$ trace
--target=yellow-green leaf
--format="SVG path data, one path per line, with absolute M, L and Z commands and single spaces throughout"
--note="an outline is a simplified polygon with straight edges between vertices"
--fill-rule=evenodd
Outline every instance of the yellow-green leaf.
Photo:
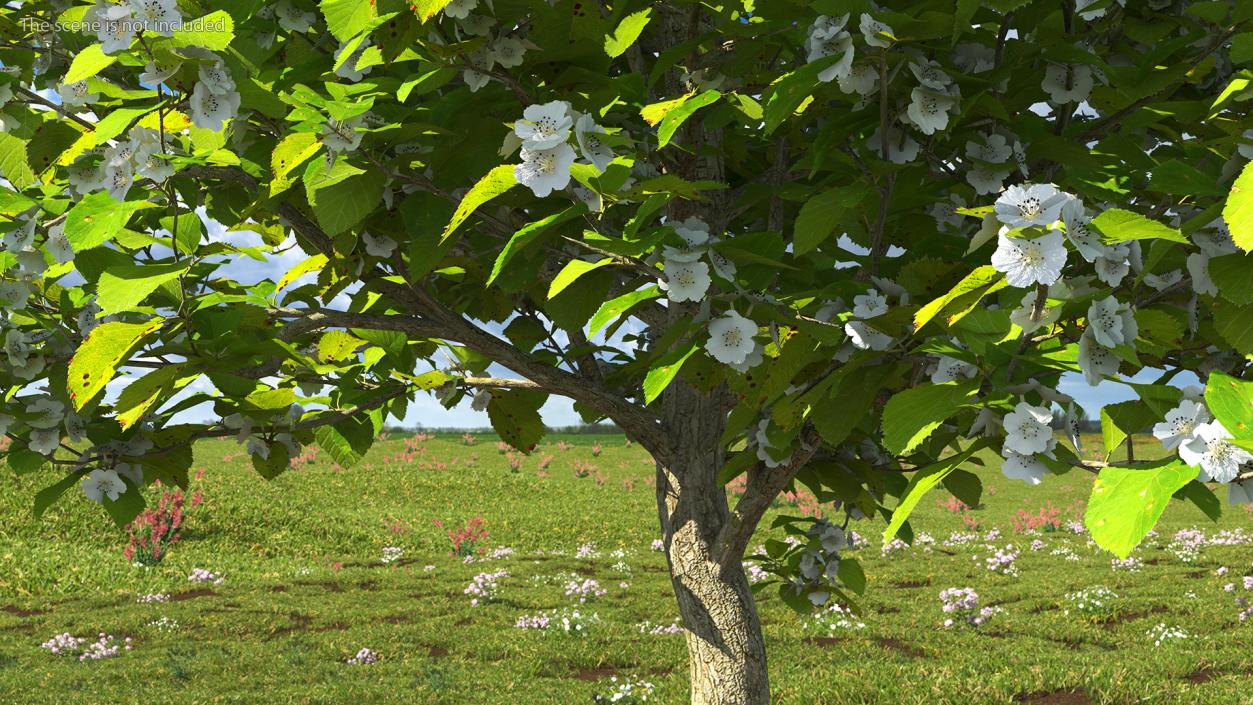
M 441 240 L 441 244 L 451 236 L 479 206 L 496 197 L 506 192 L 516 184 L 513 165 L 500 165 L 491 170 L 476 183 L 461 201 L 444 231 Z
M 159 318 L 145 323 L 107 322 L 95 328 L 83 342 L 70 360 L 67 376 L 67 389 L 75 410 L 82 410 L 105 386 L 113 377 L 119 364 L 149 335 L 161 328 L 163 321 Z

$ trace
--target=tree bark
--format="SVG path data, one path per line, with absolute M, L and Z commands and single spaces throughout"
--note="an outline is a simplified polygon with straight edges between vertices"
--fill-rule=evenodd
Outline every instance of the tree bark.
M 672 583 L 687 635 L 692 705 L 769 705 L 770 694 L 764 641 L 754 599 L 740 561 L 729 561 L 725 568 L 719 565 L 714 552 L 719 534 L 730 517 L 725 492 L 717 477 L 724 458 L 720 440 L 726 416 L 720 391 L 709 396 L 680 383 L 667 390 L 664 406 L 667 426 L 672 430 L 678 450 L 669 467 L 658 465 L 657 502 Z

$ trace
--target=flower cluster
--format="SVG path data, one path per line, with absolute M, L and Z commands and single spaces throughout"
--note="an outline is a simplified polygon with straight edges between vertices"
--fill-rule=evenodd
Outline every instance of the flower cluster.
M 170 594 L 162 592 L 158 592 L 156 593 L 152 593 L 140 595 L 137 597 L 136 602 L 140 604 L 146 604 L 166 602 L 170 600 Z
M 602 173 L 613 159 L 613 153 L 605 141 L 608 132 L 589 115 L 577 113 L 567 101 L 555 100 L 547 103 L 530 105 L 524 109 L 522 119 L 514 123 L 514 129 L 506 143 L 520 149 L 521 164 L 514 166 L 514 176 L 517 182 L 531 189 L 535 196 L 541 198 L 549 196 L 553 191 L 565 189 L 569 184 L 571 177 L 571 168 L 580 156 Z M 570 143 L 572 138 L 579 152 Z
M 654 683 L 642 680 L 624 680 L 620 682 L 614 675 L 611 679 L 611 691 L 607 694 L 596 694 L 593 701 L 597 705 L 640 705 L 650 701 L 655 689 Z
M 565 596 L 576 598 L 579 603 L 584 603 L 591 599 L 605 595 L 607 591 L 601 587 L 600 583 L 594 579 L 588 578 L 581 581 L 575 580 L 569 581 L 565 587 Z
M 964 623 L 974 627 L 980 627 L 993 615 L 1000 610 L 993 607 L 979 607 L 979 596 L 973 589 L 968 588 L 948 588 L 942 591 L 939 595 L 942 605 L 942 611 L 945 615 L 949 615 L 944 622 L 944 627 L 951 627 L 959 623 Z
M 1173 641 L 1180 641 L 1190 639 L 1191 635 L 1180 627 L 1175 627 L 1169 626 L 1164 623 L 1160 623 L 1146 631 L 1146 635 L 1153 643 L 1155 647 L 1160 647 Z
M 387 546 L 382 549 L 382 554 L 380 561 L 385 564 L 390 564 L 400 559 L 403 555 L 403 549 L 392 546 Z
M 301 453 L 301 443 L 295 437 L 292 432 L 305 414 L 304 409 L 298 404 L 292 404 L 285 412 L 265 414 L 264 418 L 240 412 L 227 415 L 220 420 L 222 426 L 235 432 L 236 442 L 246 445 L 248 453 L 263 460 L 269 460 L 274 447 L 281 446 L 288 459 L 298 457 Z M 253 434 L 256 427 L 265 428 L 262 434 Z
M 201 568 L 195 568 L 188 577 L 188 582 L 205 583 L 211 583 L 215 585 L 219 585 L 226 581 L 224 577 L 209 570 Z
M 1075 611 L 1085 615 L 1096 616 L 1102 616 L 1107 615 L 1114 611 L 1113 603 L 1119 596 L 1109 588 L 1102 586 L 1095 586 L 1067 594 L 1065 599 Z M 1070 609 L 1066 609 L 1065 614 L 1069 614 Z
M 599 615 L 592 613 L 585 613 L 577 609 L 566 608 L 559 611 L 520 616 L 515 623 L 515 627 L 521 629 L 548 631 L 554 631 L 573 636 L 586 636 L 592 627 L 601 622 Z
M 1017 576 L 1019 572 L 1015 562 L 1019 556 L 1013 545 L 1009 545 L 1003 548 L 999 548 L 994 550 L 993 554 L 984 559 L 984 566 L 988 571 L 1007 576 Z
M 1153 426 L 1153 435 L 1160 440 L 1167 450 L 1175 450 L 1183 461 L 1190 466 L 1199 468 L 1199 481 L 1229 484 L 1228 498 L 1233 505 L 1253 502 L 1250 492 L 1253 488 L 1253 482 L 1235 482 L 1245 465 L 1253 462 L 1253 453 L 1227 441 L 1234 436 L 1219 421 L 1215 420 L 1200 398 L 1185 399 L 1165 415 L 1165 420 Z
M 477 574 L 463 592 L 472 596 L 471 605 L 478 606 L 483 603 L 490 602 L 497 598 L 499 586 L 499 581 L 509 575 L 508 571 L 502 570 L 494 572 L 486 572 Z
M 96 641 L 89 643 L 86 638 L 76 637 L 69 633 L 58 634 L 39 646 L 54 655 L 65 656 L 77 655 L 80 662 L 92 660 L 101 660 L 119 655 L 123 650 L 128 651 L 132 650 L 131 638 L 127 637 L 120 642 L 110 634 L 100 632 Z
M 369 648 L 363 647 L 353 656 L 347 659 L 346 662 L 349 665 L 366 665 L 373 664 L 379 661 L 379 655 Z
M 180 489 L 176 489 L 172 492 L 163 492 L 156 509 L 147 509 L 128 525 L 128 544 L 123 552 L 128 561 L 132 561 L 141 565 L 155 565 L 163 559 L 171 546 L 180 539 L 183 525 L 186 515 L 184 511 L 184 495 Z M 203 493 L 197 492 L 192 495 L 189 511 L 203 503 Z
M 821 633 L 834 633 L 842 631 L 863 629 L 867 626 L 852 610 L 838 603 L 833 603 L 811 616 L 806 622 L 806 626 L 813 631 Z

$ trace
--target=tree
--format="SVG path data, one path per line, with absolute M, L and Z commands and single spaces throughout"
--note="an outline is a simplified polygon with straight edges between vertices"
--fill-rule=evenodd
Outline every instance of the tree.
M 833 507 L 827 519 L 785 517 L 778 522 L 796 541 L 767 541 L 762 560 L 782 598 L 801 610 L 835 600 L 852 606 L 866 579 L 846 549 L 849 520 L 883 516 L 889 536 L 909 538 L 908 511 L 936 485 L 976 505 L 981 485 L 969 468 L 999 454 L 1005 475 L 1033 483 L 1073 468 L 1099 473 L 1086 521 L 1098 543 L 1124 556 L 1148 532 L 1171 496 L 1220 511 L 1208 481 L 1227 484 L 1231 501 L 1249 501 L 1253 332 L 1253 173 L 1250 2 L 1051 0 L 763 3 L 586 3 L 581 0 L 373 0 L 76 3 L 41 0 L 4 7 L 0 211 L 5 219 L 3 267 L 5 426 L 10 467 L 49 479 L 33 501 L 36 515 L 77 484 L 122 526 L 143 509 L 142 487 L 158 479 L 185 487 L 195 440 L 236 435 L 264 479 L 282 473 L 303 444 L 317 443 L 344 466 L 362 457 L 384 424 L 420 392 L 483 406 L 503 440 L 528 452 L 545 433 L 537 410 L 549 395 L 569 396 L 587 421 L 610 419 L 656 458 L 658 516 L 691 655 L 691 702 L 701 705 L 755 705 L 769 701 L 765 645 L 741 560 L 774 496 L 800 482 Z M 1103 408 L 1104 461 L 1055 440 L 1048 424 L 1072 405 L 1056 384 L 1065 372 L 1131 386 L 1140 399 Z M 1173 455 L 1163 461 L 1112 460 L 1130 432 L 1151 425 Z M 296 261 L 279 281 L 239 282 L 222 273 L 227 262 Z M 220 424 L 173 423 L 178 411 L 211 401 Z M 1209 380 L 1203 393 L 1165 384 L 1186 369 Z M 743 474 L 746 491 L 732 507 L 723 485 Z M 208 380 L 217 393 L 188 392 L 193 381 Z

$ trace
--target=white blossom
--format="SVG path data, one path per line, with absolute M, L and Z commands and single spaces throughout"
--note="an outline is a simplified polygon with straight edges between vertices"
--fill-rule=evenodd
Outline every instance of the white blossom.
M 291 32 L 307 33 L 317 19 L 317 15 L 312 12 L 307 12 L 297 7 L 289 0 L 280 0 L 274 7 L 274 14 L 281 28 Z
M 93 103 L 99 100 L 99 94 L 91 91 L 87 80 L 65 84 L 59 84 L 57 87 L 57 92 L 63 104 L 67 106 L 78 106 Z
M 949 120 L 949 112 L 956 107 L 957 96 L 920 86 L 914 88 L 911 94 L 911 101 L 906 112 L 908 120 L 924 134 L 930 135 L 947 128 Z
M 97 0 L 96 5 L 83 17 L 96 28 L 97 38 L 101 45 L 101 51 L 106 54 L 114 54 L 128 49 L 133 41 L 137 27 L 136 21 L 132 18 L 130 5 L 124 4 L 116 4 L 107 0 Z
M 93 470 L 83 479 L 81 486 L 88 498 L 97 503 L 102 503 L 106 497 L 111 501 L 116 501 L 120 495 L 126 491 L 126 485 L 114 470 L 98 469 Z
M 1024 455 L 1006 447 L 1001 450 L 1004 458 L 1001 470 L 1004 476 L 1011 479 L 1024 481 L 1031 485 L 1039 485 L 1048 471 L 1047 466 L 1034 455 Z
M 1217 286 L 1212 279 L 1209 272 L 1210 255 L 1200 252 L 1189 254 L 1186 261 L 1188 271 L 1192 279 L 1193 288 L 1196 293 L 1216 296 L 1220 293 Z
M 1133 313 L 1128 305 L 1118 302 L 1113 296 L 1100 300 L 1094 301 L 1090 306 L 1087 314 L 1088 326 L 1096 342 L 1108 349 L 1125 344 L 1131 344 L 1138 334 L 1138 327 Z
M 548 103 L 531 105 L 525 108 L 522 120 L 517 121 L 514 126 L 514 131 L 523 141 L 523 148 L 530 150 L 546 150 L 554 148 L 566 142 L 573 126 L 569 103 L 559 100 L 555 100 Z
M 919 143 L 915 140 L 904 130 L 894 127 L 889 127 L 888 133 L 887 152 L 888 161 L 898 164 L 903 164 L 911 162 L 916 158 L 920 148 Z M 877 154 L 881 154 L 882 144 L 880 140 L 881 130 L 877 129 L 866 140 L 867 146 Z
M 574 130 L 579 150 L 584 159 L 593 164 L 599 171 L 604 172 L 614 157 L 612 150 L 606 145 L 598 135 L 606 134 L 605 128 L 598 126 L 590 115 L 581 114 L 575 122 Z
M 1052 64 L 1047 67 L 1040 87 L 1049 94 L 1051 102 L 1059 104 L 1078 103 L 1087 99 L 1093 86 L 1093 73 L 1090 66 L 1079 64 Z
M 1021 400 L 1012 411 L 1004 417 L 1003 425 L 1006 435 L 1004 447 L 1023 455 L 1030 455 L 1044 452 L 1049 449 L 1049 442 L 1054 439 L 1050 424 L 1053 418 L 1052 412 L 1046 408 L 1031 405 Z
M 754 337 L 758 329 L 757 324 L 734 311 L 730 311 L 722 316 L 711 321 L 708 327 L 709 339 L 705 346 L 710 355 L 720 362 L 727 364 L 743 363 L 753 350 L 755 345 Z
M 710 226 L 699 217 L 692 216 L 684 220 L 670 223 L 671 227 L 688 246 L 694 248 L 708 244 L 711 240 L 711 233 Z
M 321 133 L 321 139 L 323 143 L 329 150 L 338 153 L 355 151 L 359 146 L 364 134 L 358 129 L 363 121 L 363 116 L 359 115 L 340 121 L 332 118 L 328 120 Z
M 1223 483 L 1231 482 L 1240 474 L 1240 465 L 1253 461 L 1253 454 L 1226 441 L 1233 436 L 1221 423 L 1215 420 L 1196 427 L 1192 438 L 1180 444 L 1178 450 L 1181 459 L 1190 466 L 1200 466 L 1202 472 L 1208 480 Z
M 138 29 L 146 34 L 167 37 L 173 36 L 175 30 L 182 25 L 182 17 L 179 11 L 175 0 L 126 0 Z
M 1240 505 L 1253 504 L 1253 480 L 1247 480 L 1239 482 L 1233 482 L 1228 485 L 1228 503 L 1232 505 Z
M 1090 226 L 1091 218 L 1087 213 L 1082 200 L 1077 198 L 1067 199 L 1060 212 L 1061 219 L 1065 225 L 1066 237 L 1076 248 L 1079 253 L 1086 261 L 1092 262 L 1106 252 L 1106 248 L 1099 236 Z
M 1081 421 L 1082 417 L 1081 412 L 1077 411 L 1074 402 L 1072 401 L 1068 403 L 1061 419 L 1063 428 L 1076 451 L 1082 451 L 1081 430 Z
M 372 71 L 372 66 L 359 67 L 358 65 L 365 52 L 371 45 L 368 38 L 359 43 L 353 50 L 351 55 L 341 63 L 339 63 L 347 48 L 347 44 L 341 43 L 335 54 L 335 61 L 339 64 L 335 71 L 336 75 L 348 81 L 357 82 Z
M 22 218 L 16 228 L 8 232 L 3 236 L 2 243 L 4 250 L 15 253 L 27 250 L 33 246 L 37 222 L 32 218 Z
M 991 263 L 996 270 L 1004 273 L 1010 286 L 1024 288 L 1038 284 L 1051 285 L 1059 280 L 1062 267 L 1066 264 L 1067 254 L 1062 233 L 1054 230 L 1044 235 L 1031 240 L 1007 236 L 1003 231 L 998 236 L 998 246 L 991 259 Z
M 43 455 L 51 455 L 60 446 L 61 436 L 59 428 L 52 429 L 33 429 L 30 433 L 28 443 L 29 448 L 34 451 Z
M 880 36 L 882 34 L 890 37 L 894 35 L 892 28 L 884 23 L 876 20 L 867 13 L 862 13 L 860 17 L 860 29 L 867 44 L 874 47 L 883 48 L 888 48 L 891 44 L 891 40 Z
M 847 19 L 847 14 L 835 19 L 822 15 L 817 18 L 811 27 L 806 43 L 807 59 L 809 63 L 833 56 L 840 56 L 839 60 L 827 67 L 817 75 L 819 80 L 825 83 L 848 75 L 851 70 L 854 56 L 854 49 L 851 35 L 844 29 Z
M 708 265 L 703 262 L 695 261 L 687 261 L 665 260 L 665 281 L 661 282 L 661 288 L 667 292 L 669 300 L 677 302 L 690 301 L 702 301 L 711 283 Z
M 197 83 L 191 97 L 191 116 L 193 124 L 198 127 L 215 131 L 221 131 L 227 121 L 235 117 L 240 104 L 240 95 L 236 92 L 232 92 L 222 95 L 215 94 L 203 83 Z
M 199 83 L 204 85 L 205 89 L 216 95 L 223 96 L 236 92 L 236 83 L 223 62 L 211 53 L 205 52 L 206 58 L 212 59 L 199 65 L 198 72 Z
M 534 150 L 524 147 L 519 154 L 524 162 L 514 167 L 514 174 L 517 182 L 531 189 L 536 197 L 546 197 L 554 190 L 564 189 L 569 183 L 571 177 L 570 170 L 576 158 L 575 152 L 571 146 L 561 142 L 554 149 Z
M 1098 278 L 1103 282 L 1111 287 L 1118 286 L 1121 282 L 1130 272 L 1129 248 L 1122 244 L 1103 248 L 1102 252 L 1092 261 Z
M 892 337 L 879 331 L 863 321 L 850 321 L 845 324 L 845 331 L 854 347 L 865 350 L 866 349 L 880 351 L 888 349 L 893 343 Z
M 869 319 L 888 313 L 887 299 L 875 289 L 871 288 L 866 293 L 855 296 L 853 300 L 854 305 L 853 315 L 861 319 Z
M 853 66 L 846 75 L 837 78 L 837 84 L 842 92 L 849 93 L 855 93 L 862 96 L 866 96 L 875 92 L 878 86 L 879 76 L 877 68 L 873 64 L 864 63 Z
M 1184 443 L 1193 439 L 1198 428 L 1212 419 L 1205 405 L 1192 400 L 1183 400 L 1178 406 L 1166 413 L 1164 421 L 1155 424 L 1152 431 L 1154 436 L 1160 440 L 1165 448 L 1169 450 L 1174 450 Z
M 443 9 L 444 14 L 448 17 L 456 19 L 466 19 L 469 15 L 478 5 L 478 0 L 451 0 Z
M 516 37 L 498 37 L 490 46 L 489 51 L 497 64 L 506 68 L 516 68 L 523 63 L 527 47 L 526 43 Z
M 936 369 L 930 375 L 931 382 L 937 384 L 954 381 L 964 378 L 974 378 L 978 373 L 978 368 L 971 364 L 961 360 L 944 355 L 937 355 Z
M 389 237 L 385 236 L 376 236 L 368 232 L 361 233 L 361 240 L 364 244 L 366 253 L 373 256 L 383 258 L 387 258 L 391 257 L 397 246 L 396 241 Z
M 1089 328 L 1080 338 L 1077 363 L 1084 375 L 1085 379 L 1090 386 L 1098 386 L 1103 378 L 1117 374 L 1120 362 L 1118 358 L 1108 349 L 1096 342 Z
M 1171 287 L 1181 282 L 1183 278 L 1183 274 L 1182 270 L 1176 269 L 1160 274 L 1152 273 L 1148 273 L 1143 276 L 1143 283 L 1158 291 L 1162 291 Z
M 999 220 L 1009 228 L 1019 228 L 1035 226 L 1047 227 L 1059 220 L 1063 206 L 1068 202 L 1070 197 L 1051 184 L 1027 184 L 1010 186 L 995 202 L 995 211 Z
M 946 92 L 952 82 L 952 78 L 942 70 L 939 64 L 931 60 L 910 61 L 909 66 L 911 72 L 922 86 L 937 91 Z

